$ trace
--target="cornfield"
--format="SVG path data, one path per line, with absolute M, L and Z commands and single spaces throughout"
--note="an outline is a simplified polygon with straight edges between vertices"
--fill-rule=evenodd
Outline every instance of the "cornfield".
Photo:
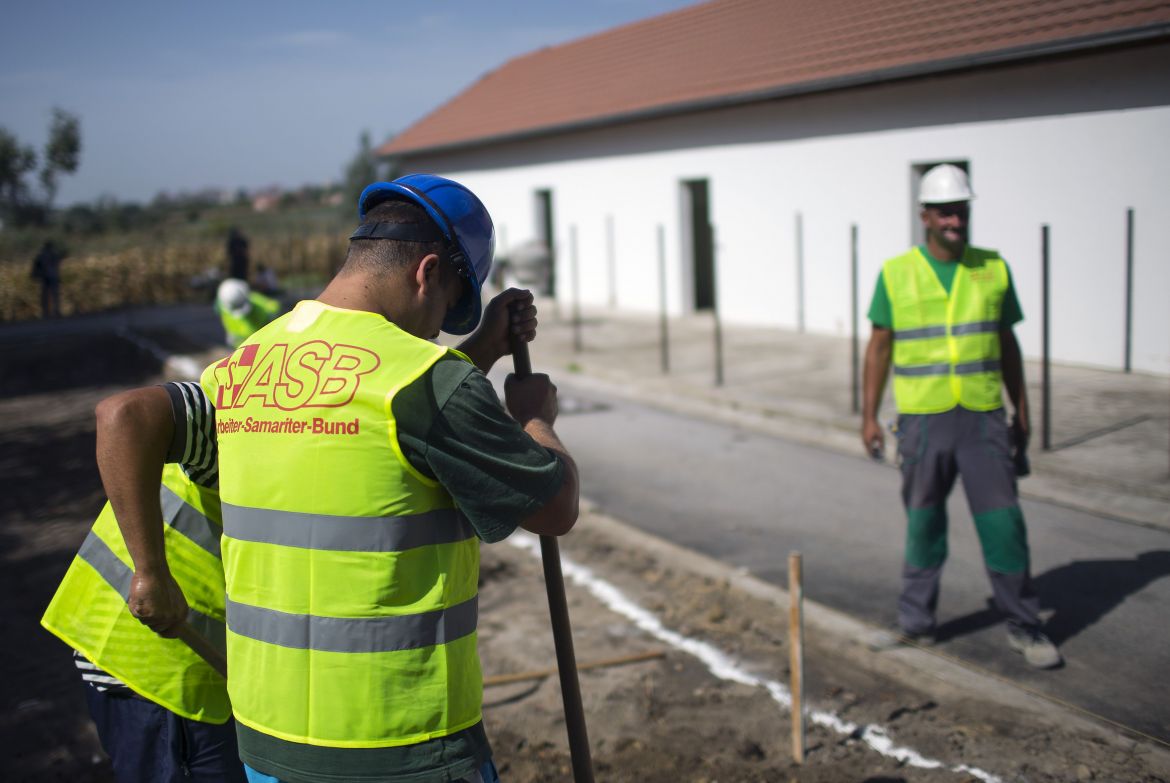
M 176 245 L 142 246 L 111 253 L 81 254 L 67 257 L 61 266 L 61 311 L 64 316 L 135 306 L 211 300 L 214 288 L 207 283 L 222 276 L 226 264 L 222 240 Z M 254 274 L 260 263 L 272 268 L 283 285 L 295 281 L 298 285 L 324 284 L 344 261 L 347 245 L 345 238 L 333 233 L 283 238 L 258 238 L 250 242 L 251 269 Z M 40 314 L 40 281 L 30 277 L 31 259 L 0 261 L 0 322 L 37 318 Z

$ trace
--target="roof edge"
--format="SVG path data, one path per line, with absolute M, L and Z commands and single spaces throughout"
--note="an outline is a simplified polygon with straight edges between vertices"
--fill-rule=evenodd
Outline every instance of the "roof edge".
M 384 159 L 423 154 L 447 153 L 623 124 L 805 95 L 1003 64 L 1129 44 L 1145 43 L 1170 36 L 1170 23 L 1160 22 L 1145 26 L 999 50 L 805 82 L 743 93 L 737 93 L 607 115 L 556 125 L 543 126 L 504 134 L 375 154 Z

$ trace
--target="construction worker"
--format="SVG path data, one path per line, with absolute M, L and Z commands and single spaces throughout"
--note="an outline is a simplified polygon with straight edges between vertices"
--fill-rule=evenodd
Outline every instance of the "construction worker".
M 215 302 L 215 308 L 220 317 L 225 333 L 225 343 L 234 348 L 255 331 L 278 316 L 281 308 L 279 301 L 256 291 L 252 291 L 246 281 L 235 278 L 227 278 L 220 283 Z
M 201 384 L 216 410 L 216 439 L 179 448 L 218 449 L 224 522 L 229 692 L 238 726 L 239 752 L 251 781 L 497 781 L 481 719 L 482 681 L 476 648 L 478 541 L 496 542 L 520 527 L 542 534 L 563 535 L 577 521 L 578 483 L 575 465 L 553 430 L 557 411 L 555 388 L 543 374 L 506 380 L 506 413 L 484 373 L 510 350 L 510 339 L 531 340 L 537 319 L 531 293 L 510 289 L 481 311 L 480 289 L 491 268 L 493 237 L 492 221 L 477 197 L 457 182 L 429 175 L 412 175 L 364 189 L 346 263 L 317 300 L 305 301 L 246 340 L 230 357 L 207 368 Z M 157 580 L 131 596 L 139 620 L 164 627 L 184 616 L 182 603 Z M 113 481 L 133 496 L 146 499 L 148 482 L 128 471 Z M 429 342 L 441 331 L 469 336 L 456 351 Z M 165 556 L 149 564 L 165 574 Z M 176 438 L 191 428 L 175 426 Z
M 873 328 L 865 360 L 862 439 L 867 452 L 880 455 L 885 442 L 877 414 L 892 358 L 898 412 L 897 435 L 908 524 L 898 620 L 903 636 L 919 643 L 934 643 L 941 571 L 947 555 L 947 497 L 960 474 L 980 540 L 996 604 L 1006 617 L 1008 644 L 1036 668 L 1050 668 L 1062 663 L 1056 647 L 1040 630 L 1038 599 L 1033 591 L 1024 519 L 1018 500 L 1013 455 L 1026 447 L 1029 432 L 1028 407 L 1021 354 L 1012 326 L 1023 318 L 1006 263 L 997 252 L 968 245 L 969 203 L 974 197 L 964 170 L 946 163 L 932 168 L 922 178 L 920 200 L 926 243 L 884 262 L 869 312 Z M 1015 415 L 1008 426 L 1001 397 L 1005 386 Z
M 109 499 L 71 565 L 40 622 L 71 647 L 83 680 L 90 713 L 118 781 L 192 781 L 244 783 L 245 773 L 239 758 L 225 678 L 175 636 L 179 623 L 153 627 L 140 623 L 128 605 L 137 583 L 156 578 L 148 568 L 153 551 L 163 552 L 170 566 L 167 586 L 188 609 L 180 619 L 223 655 L 225 630 L 224 574 L 220 554 L 221 517 L 215 465 L 206 452 L 180 451 L 159 475 L 172 435 L 172 406 L 182 411 L 181 419 L 213 438 L 213 419 L 196 383 L 185 383 L 126 392 L 103 401 L 98 408 L 98 461 L 104 478 L 113 467 L 138 472 L 153 491 L 136 503 L 128 500 L 113 482 L 108 487 Z M 152 401 L 161 415 L 150 414 Z

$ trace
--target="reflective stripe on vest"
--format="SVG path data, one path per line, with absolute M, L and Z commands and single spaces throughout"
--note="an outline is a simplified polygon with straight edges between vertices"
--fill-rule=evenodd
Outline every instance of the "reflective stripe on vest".
M 1008 283 L 1007 266 L 996 252 L 968 247 L 958 265 L 949 295 L 932 267 L 918 248 L 884 263 L 883 277 L 893 317 L 893 357 L 894 391 L 900 413 L 920 414 L 944 412 L 958 405 L 974 410 L 990 410 L 1002 407 L 1002 382 L 999 337 L 1002 306 Z
M 472 538 L 475 534 L 466 518 L 455 509 L 438 509 L 418 515 L 376 518 L 366 517 L 351 517 L 258 509 L 224 504 L 225 518 L 225 534 L 234 540 L 273 544 L 306 549 L 365 552 L 400 552 L 419 547 L 458 542 Z
M 42 619 L 41 624 L 102 669 L 122 681 L 139 694 L 186 718 L 212 723 L 224 723 L 231 715 L 225 680 L 178 639 L 161 638 L 131 615 L 127 606 L 133 565 L 111 508 L 107 503 L 69 568 Z M 163 508 L 164 544 L 170 571 L 189 602 L 188 623 L 217 649 L 225 650 L 224 583 L 222 564 L 219 558 L 219 505 L 216 491 L 193 484 L 177 465 L 166 465 L 159 497 Z
M 918 376 L 929 375 L 949 375 L 952 371 L 952 364 L 941 364 L 910 366 L 895 366 L 894 371 L 896 375 Z M 1000 360 L 986 360 L 953 365 L 953 371 L 956 375 L 960 375 L 984 372 L 998 372 L 1002 369 Z
M 125 603 L 129 601 L 133 570 L 117 557 L 107 544 L 91 530 L 81 547 L 77 556 L 90 565 L 121 597 Z M 187 622 L 222 654 L 226 654 L 225 633 L 225 623 L 189 607 Z
M 165 522 L 196 545 L 216 558 L 220 559 L 220 540 L 221 528 L 189 504 L 163 483 L 160 493 L 160 500 Z
M 306 300 L 203 375 L 203 387 L 216 406 L 224 521 L 223 553 L 228 597 L 227 632 L 230 694 L 236 719 L 254 730 L 291 742 L 332 747 L 387 747 L 409 745 L 458 732 L 482 721 L 482 680 L 476 646 L 479 541 L 444 489 L 411 466 L 399 448 L 392 406 L 394 394 L 426 373 L 448 350 L 406 334 L 380 316 Z
M 375 653 L 433 647 L 465 637 L 476 631 L 478 612 L 478 598 L 474 597 L 462 603 L 445 609 L 408 615 L 352 618 L 340 618 L 286 613 L 227 601 L 228 619 L 234 633 L 259 641 L 294 649 L 349 653 Z

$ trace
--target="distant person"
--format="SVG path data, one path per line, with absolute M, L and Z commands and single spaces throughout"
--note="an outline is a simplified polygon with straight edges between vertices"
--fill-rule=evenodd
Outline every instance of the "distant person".
M 898 622 L 904 637 L 922 644 L 934 643 L 941 572 L 947 556 L 947 497 L 961 474 L 997 607 L 1007 618 L 1007 643 L 1035 668 L 1051 668 L 1063 662 L 1056 646 L 1040 631 L 1039 602 L 1032 585 L 1025 522 L 1018 500 L 1017 477 L 1029 436 L 1028 404 L 1021 353 L 1012 327 L 1023 318 L 1007 265 L 998 252 L 968 245 L 969 208 L 973 195 L 965 171 L 947 163 L 933 168 L 922 178 L 920 200 L 926 242 L 884 263 L 868 315 L 874 325 L 865 360 L 862 439 L 867 452 L 880 456 L 885 442 L 877 416 L 892 357 L 895 396 L 899 413 L 897 432 L 903 482 L 902 493 L 908 520 Z M 1015 411 L 1010 427 L 1004 414 L 1004 387 Z
M 257 272 L 254 284 L 254 289 L 267 296 L 276 296 L 279 292 L 279 282 L 275 270 L 271 267 L 265 264 L 259 264 L 257 268 Z
M 41 294 L 42 316 L 47 319 L 61 316 L 60 307 L 60 267 L 67 254 L 50 240 L 43 244 L 33 261 L 30 277 L 40 280 L 42 288 Z
M 232 227 L 229 232 L 226 248 L 228 263 L 228 278 L 233 278 L 245 281 L 249 280 L 249 244 L 247 239 L 237 227 Z
M 215 308 L 220 317 L 225 333 L 225 342 L 232 347 L 236 347 L 260 328 L 276 318 L 280 314 L 281 308 L 279 301 L 251 289 L 245 281 L 234 278 L 228 278 L 220 283 L 215 302 Z

